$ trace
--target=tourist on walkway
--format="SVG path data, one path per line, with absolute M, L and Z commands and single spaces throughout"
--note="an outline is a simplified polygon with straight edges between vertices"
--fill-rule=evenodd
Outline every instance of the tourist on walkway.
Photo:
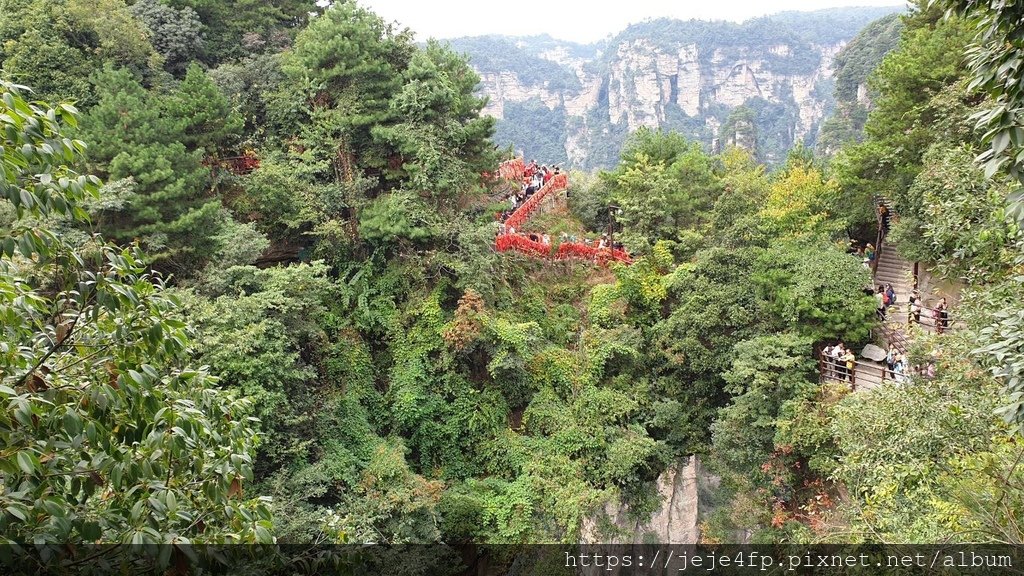
M 890 228 L 890 213 L 888 207 L 883 202 L 879 202 L 878 207 L 878 221 L 880 228 L 882 237 L 887 236 Z
M 895 380 L 898 384 L 902 384 L 906 383 L 908 379 L 907 370 L 908 368 L 906 355 L 898 354 L 894 367 Z
M 887 354 L 885 361 L 888 373 L 890 378 L 895 380 L 895 367 L 899 357 L 899 353 L 894 345 L 890 345 Z
M 941 334 L 949 327 L 949 309 L 946 298 L 942 298 L 937 306 L 935 310 L 936 322 L 936 328 L 938 333 Z
M 913 295 L 910 299 L 908 306 L 908 324 L 914 324 L 912 323 L 920 324 L 921 310 L 920 296 Z
M 841 366 L 840 359 L 844 353 L 841 343 L 836 344 L 825 348 L 822 353 L 824 358 L 824 362 L 826 371 L 826 377 L 831 380 L 837 380 L 844 379 L 845 370 Z
M 852 350 L 847 349 L 842 359 L 845 363 L 846 372 L 846 381 L 852 381 L 852 377 L 854 373 L 856 357 Z
M 876 312 L 879 319 L 882 323 L 886 321 L 886 307 L 884 286 L 879 285 L 874 295 L 876 300 Z
M 834 347 L 833 345 L 826 345 L 821 351 L 822 367 L 823 377 L 826 379 L 832 379 L 835 371 L 834 369 L 832 356 Z
M 885 292 L 888 298 L 888 305 L 891 306 L 896 305 L 897 301 L 897 296 L 891 284 L 887 283 L 885 285 Z
M 831 363 L 835 368 L 838 379 L 842 380 L 846 380 L 847 372 L 843 358 L 845 355 L 844 345 L 841 341 L 833 347 L 831 355 Z

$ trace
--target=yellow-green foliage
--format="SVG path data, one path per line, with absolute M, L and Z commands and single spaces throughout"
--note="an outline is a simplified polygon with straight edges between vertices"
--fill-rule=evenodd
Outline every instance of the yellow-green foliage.
M 617 286 L 612 284 L 602 284 L 597 286 L 591 291 L 588 309 L 588 317 L 592 325 L 604 327 L 610 327 L 625 321 L 625 303 Z
M 560 348 L 551 347 L 540 352 L 533 357 L 529 365 L 529 371 L 535 385 L 543 387 L 550 387 L 563 396 L 572 396 L 584 387 L 593 383 L 586 365 L 586 360 L 577 352 Z
M 815 168 L 798 164 L 794 164 L 783 174 L 772 183 L 766 202 L 759 215 L 770 234 L 780 238 L 804 238 L 823 235 L 829 236 L 841 229 L 841 222 L 836 221 L 830 212 L 839 194 L 839 187 L 836 181 L 825 178 L 823 174 Z

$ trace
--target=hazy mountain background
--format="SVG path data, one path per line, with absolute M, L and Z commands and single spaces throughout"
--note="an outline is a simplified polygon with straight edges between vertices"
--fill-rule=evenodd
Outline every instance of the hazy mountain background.
M 501 146 L 512 146 L 528 156 L 585 169 L 614 166 L 626 136 L 641 126 L 677 130 L 711 148 L 731 142 L 752 149 L 763 162 L 777 163 L 796 143 L 815 148 L 823 138 L 830 146 L 855 137 L 865 115 L 870 95 L 864 80 L 883 55 L 896 44 L 899 22 L 893 15 L 903 10 L 902 6 L 841 8 L 807 12 L 786 12 L 742 22 L 659 19 L 632 25 L 608 40 L 586 45 L 561 41 L 546 35 L 515 37 L 487 36 L 450 39 L 453 48 L 469 56 L 472 65 L 482 78 L 479 90 L 491 99 L 485 112 L 499 119 L 495 141 Z M 836 109 L 836 79 L 841 81 L 841 120 L 825 126 Z M 872 36 L 846 55 L 842 49 L 864 30 Z M 864 28 L 881 19 L 871 30 Z

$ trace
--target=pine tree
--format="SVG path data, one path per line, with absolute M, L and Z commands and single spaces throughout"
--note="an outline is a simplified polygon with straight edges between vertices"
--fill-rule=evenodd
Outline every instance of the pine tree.
M 108 68 L 94 76 L 99 101 L 83 120 L 83 137 L 96 144 L 88 151 L 90 169 L 110 180 L 133 177 L 137 184 L 135 199 L 126 211 L 112 216 L 108 233 L 120 241 L 140 240 L 166 264 L 182 266 L 191 261 L 209 256 L 216 247 L 213 238 L 217 233 L 220 202 L 205 195 L 210 171 L 202 165 L 201 150 L 189 150 L 185 143 L 194 142 L 186 132 L 189 125 L 183 118 L 168 113 L 168 109 L 186 113 L 167 103 L 180 101 L 181 95 L 162 96 L 149 94 L 127 71 Z
M 178 127 L 182 134 L 181 141 L 189 150 L 202 149 L 206 155 L 216 155 L 224 149 L 236 143 L 242 129 L 243 121 L 241 117 L 231 106 L 229 101 L 198 64 L 193 63 L 188 67 L 185 77 L 175 91 L 168 95 L 164 100 L 164 107 L 168 115 L 177 120 Z

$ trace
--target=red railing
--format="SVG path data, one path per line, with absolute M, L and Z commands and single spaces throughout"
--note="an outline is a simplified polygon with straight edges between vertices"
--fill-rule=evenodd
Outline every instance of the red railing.
M 525 234 L 500 234 L 496 239 L 496 248 L 500 251 L 507 251 L 514 250 L 535 257 L 559 260 L 582 260 L 594 262 L 601 266 L 605 266 L 614 261 L 632 265 L 632 260 L 625 251 L 607 248 L 599 248 L 576 242 L 563 242 L 554 247 L 541 241 L 532 240 Z
M 581 243 L 564 242 L 559 245 L 554 258 L 561 260 L 568 259 L 581 259 L 594 261 L 603 266 L 612 261 L 617 261 L 628 265 L 632 263 L 631 259 L 625 251 L 609 248 L 602 248 L 591 246 Z
M 539 241 L 535 241 L 524 235 L 518 234 L 503 234 L 496 237 L 496 248 L 501 251 L 515 250 L 533 256 L 547 258 L 551 256 L 552 246 Z
M 525 223 L 540 206 L 544 199 L 549 195 L 567 189 L 568 185 L 568 178 L 566 174 L 559 174 L 552 177 L 547 184 L 543 185 L 540 190 L 530 196 L 523 204 L 518 207 L 509 218 L 505 221 L 506 227 L 513 228 L 519 230 L 524 222 Z
M 500 163 L 499 167 L 499 176 L 504 179 L 520 183 L 524 180 L 525 164 L 523 158 L 517 158 Z
M 566 190 L 568 186 L 568 176 L 564 174 L 557 174 L 522 204 L 504 221 L 501 233 L 496 237 L 495 246 L 498 251 L 517 251 L 533 257 L 561 260 L 579 259 L 596 263 L 603 267 L 614 261 L 630 265 L 633 261 L 624 250 L 613 249 L 609 247 L 601 248 L 578 242 L 562 242 L 555 248 L 550 243 L 534 240 L 521 232 L 521 228 L 539 208 L 548 196 Z M 504 178 L 521 181 L 524 168 L 522 160 L 518 158 L 501 164 L 499 174 Z

